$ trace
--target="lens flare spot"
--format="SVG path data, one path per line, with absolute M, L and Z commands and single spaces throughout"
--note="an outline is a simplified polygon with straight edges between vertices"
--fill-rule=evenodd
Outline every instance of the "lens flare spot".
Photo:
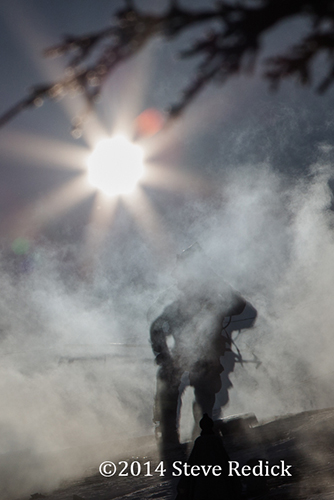
M 22 255 L 26 254 L 29 250 L 30 245 L 29 241 L 23 238 L 16 238 L 12 243 L 11 247 L 13 251 L 16 255 Z
M 151 136 L 155 134 L 161 130 L 164 124 L 164 119 L 163 114 L 156 109 L 152 108 L 148 108 L 139 115 L 136 119 L 136 124 L 137 134 L 140 136 Z

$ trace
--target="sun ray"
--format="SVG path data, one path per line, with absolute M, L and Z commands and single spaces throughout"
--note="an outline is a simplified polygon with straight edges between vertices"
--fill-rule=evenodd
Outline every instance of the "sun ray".
M 72 181 L 68 182 L 60 188 L 30 204 L 17 212 L 6 221 L 7 233 L 12 240 L 19 237 L 35 238 L 44 226 L 67 211 L 76 204 L 92 193 L 92 189 L 83 180 L 83 176 L 80 175 L 75 177 Z
M 226 94 L 226 99 L 222 99 L 220 94 L 218 103 L 216 93 L 212 92 L 211 94 L 207 95 L 205 99 L 200 99 L 195 106 L 189 108 L 186 113 L 179 118 L 166 123 L 165 127 L 162 128 L 160 133 L 158 133 L 152 138 L 148 138 L 145 142 L 145 147 L 149 155 L 155 156 L 164 150 L 168 150 L 175 147 L 176 144 L 184 144 L 192 137 L 199 134 L 207 133 L 207 127 L 203 127 L 203 123 L 210 124 L 211 128 L 223 118 L 228 121 L 235 109 L 236 104 L 230 94 Z
M 100 192 L 96 191 L 93 205 L 89 221 L 86 230 L 84 244 L 84 260 L 86 263 L 94 259 L 94 255 L 98 255 L 98 251 L 105 239 L 108 232 L 108 228 L 112 223 L 116 210 L 119 201 L 117 197 L 107 197 Z
M 139 186 L 134 193 L 130 196 L 123 198 L 124 203 L 127 209 L 128 209 L 140 228 L 144 231 L 145 236 L 149 241 L 155 250 L 157 257 L 163 260 L 166 257 L 174 250 L 174 245 L 170 237 L 167 232 L 163 230 L 163 223 L 141 187 Z
M 142 184 L 145 185 L 160 188 L 166 190 L 182 192 L 191 192 L 205 195 L 209 195 L 212 191 L 213 187 L 212 184 L 202 177 L 193 173 L 189 173 L 180 169 L 172 168 L 161 163 L 158 161 L 147 162 L 145 175 L 142 180 Z
M 59 34 L 53 33 L 53 29 L 45 18 L 41 16 L 40 11 L 34 9 L 32 16 L 31 11 L 34 7 L 30 5 L 28 11 L 22 3 L 19 8 L 13 3 L 0 5 L 4 10 L 4 18 L 7 22 L 8 26 L 15 35 L 21 41 L 21 47 L 25 50 L 27 55 L 40 74 L 43 79 L 50 83 L 59 81 L 59 75 L 63 75 L 66 70 L 66 65 L 63 58 L 45 58 L 41 57 L 41 51 L 55 44 L 59 39 Z M 64 96 L 60 95 L 54 98 L 62 107 L 71 122 L 81 115 L 87 104 L 84 97 L 73 91 Z M 83 133 L 86 142 L 91 146 L 95 139 L 105 132 L 101 124 L 92 113 L 87 119 Z M 16 30 L 19 24 L 21 30 Z
M 84 127 L 82 132 L 83 138 L 90 149 L 92 151 L 101 140 L 106 139 L 110 137 L 110 135 L 106 129 L 98 118 L 95 112 L 92 112 L 87 118 L 85 122 Z
M 89 150 L 81 146 L 29 133 L 16 131 L 6 131 L 0 135 L 0 147 L 3 155 L 11 158 L 33 162 L 35 167 L 39 165 L 44 168 L 52 165 L 58 168 L 70 168 L 76 170 L 83 170 L 85 161 L 87 157 Z
M 20 46 L 26 52 L 27 56 L 41 75 L 47 82 L 51 82 L 59 80 L 59 75 L 63 74 L 65 67 L 64 61 L 60 58 L 48 59 L 41 57 L 41 51 L 54 44 L 58 37 L 56 33 L 53 33 L 53 29 L 48 20 L 41 16 L 41 14 L 31 3 L 28 10 L 24 4 L 16 5 L 16 1 L 9 3 L 2 3 L 1 7 L 4 9 L 4 17 L 8 26 L 12 31 L 20 42 Z M 80 104 L 77 99 L 67 99 L 62 101 L 62 105 L 70 118 L 76 115 L 82 107 L 82 103 Z M 16 26 L 20 26 L 19 31 Z
M 106 115 L 111 118 L 109 125 L 112 134 L 126 134 L 131 138 L 135 132 L 135 119 L 143 110 L 142 104 L 145 99 L 144 92 L 149 86 L 150 67 L 155 49 L 154 44 L 151 44 L 143 51 L 139 53 L 133 58 L 119 68 L 115 72 L 110 80 L 105 86 L 102 97 L 105 101 L 107 110 Z

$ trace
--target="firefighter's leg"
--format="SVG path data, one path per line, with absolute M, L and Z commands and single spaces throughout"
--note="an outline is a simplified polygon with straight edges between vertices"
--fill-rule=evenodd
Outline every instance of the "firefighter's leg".
M 170 373 L 167 375 L 162 367 L 160 367 L 157 376 L 157 391 L 155 401 L 154 419 L 157 426 L 158 436 L 160 433 L 161 440 L 163 444 L 179 444 L 179 425 L 177 412 L 178 408 L 179 392 L 180 378 L 175 376 L 171 378 Z
M 200 431 L 199 422 L 205 412 L 212 419 L 213 410 L 217 393 L 218 393 L 221 387 L 220 372 L 220 368 L 212 366 L 212 371 L 205 370 L 205 372 L 194 374 L 191 378 L 191 383 L 194 387 L 194 392 L 195 400 L 193 404 L 194 427 L 192 436 L 194 440 L 199 435 Z
M 200 433 L 200 429 L 199 422 L 202 418 L 204 413 L 207 413 L 210 418 L 212 418 L 212 414 L 215 401 L 216 393 L 200 385 L 195 387 L 195 400 L 193 403 L 193 411 L 194 423 L 192 435 L 192 440 L 196 439 Z

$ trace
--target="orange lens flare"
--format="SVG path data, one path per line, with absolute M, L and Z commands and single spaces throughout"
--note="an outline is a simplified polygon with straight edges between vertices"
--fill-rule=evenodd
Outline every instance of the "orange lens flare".
M 139 137 L 148 137 L 154 135 L 161 130 L 164 124 L 165 120 L 163 114 L 154 108 L 148 108 L 139 115 L 135 120 L 136 132 Z

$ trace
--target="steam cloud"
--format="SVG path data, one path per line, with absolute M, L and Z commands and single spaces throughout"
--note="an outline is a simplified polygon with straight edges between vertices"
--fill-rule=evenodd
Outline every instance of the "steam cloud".
M 0 308 L 2 328 L 0 382 L 1 413 L 0 417 L 1 433 L 0 480 L 8 498 L 58 486 L 62 480 L 83 474 L 86 467 L 96 467 L 99 458 L 106 459 L 129 439 L 152 432 L 152 411 L 156 369 L 148 340 L 147 311 L 158 298 L 158 314 L 167 300 L 165 290 L 172 284 L 171 271 L 175 262 L 174 255 L 162 262 L 154 257 L 143 236 L 132 233 L 108 241 L 89 280 L 79 280 L 64 257 L 72 248 L 60 246 L 56 249 L 36 248 L 34 271 L 17 276 L 9 271 L 6 257 L 2 259 Z M 334 397 L 331 390 L 333 343 L 331 332 L 334 319 L 331 294 L 334 277 L 331 199 L 329 163 L 324 146 L 319 162 L 310 168 L 310 174 L 306 179 L 292 182 L 286 175 L 273 172 L 269 165 L 239 167 L 224 176 L 223 189 L 212 202 L 188 199 L 182 218 L 176 219 L 172 231 L 178 251 L 196 241 L 202 246 L 215 272 L 233 285 L 259 311 L 255 329 L 239 334 L 238 345 L 247 360 L 255 353 L 262 363 L 258 368 L 253 364 L 237 365 L 231 378 L 234 387 L 230 392 L 230 404 L 224 411 L 224 415 L 253 411 L 259 419 L 283 413 L 333 405 Z M 122 343 L 128 346 L 115 346 L 110 343 Z M 176 210 L 170 206 L 170 217 Z

